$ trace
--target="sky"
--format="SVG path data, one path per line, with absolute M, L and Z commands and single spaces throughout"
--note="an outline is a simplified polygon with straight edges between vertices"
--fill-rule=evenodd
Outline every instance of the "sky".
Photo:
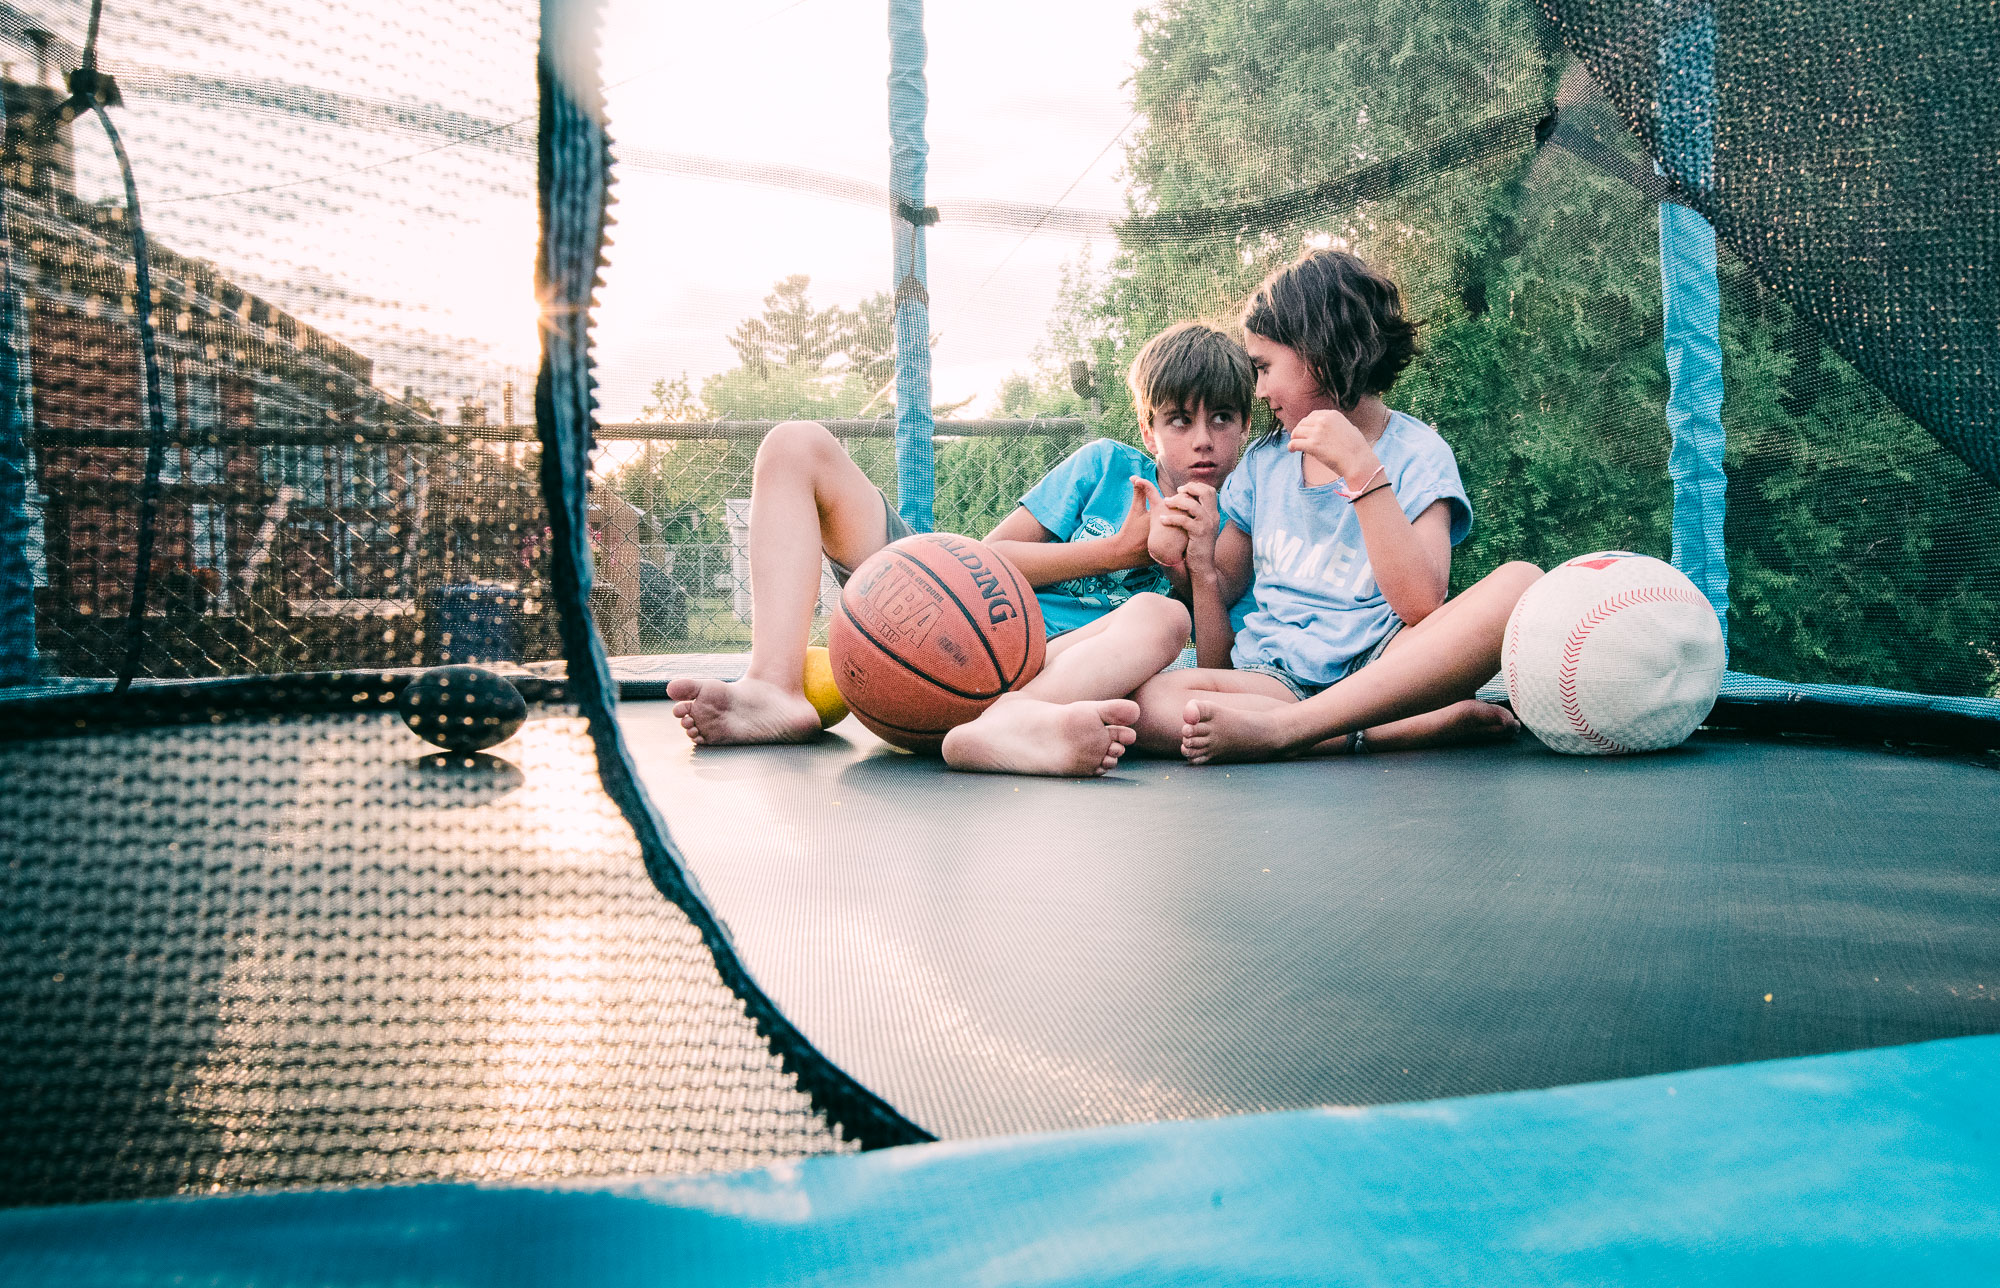
M 758 0 L 756 5 L 657 7 L 635 0 L 614 0 L 607 12 L 604 61 L 614 146 L 801 167 L 887 185 L 887 6 L 880 0 Z M 637 405 L 654 379 L 687 371 L 693 378 L 734 365 L 726 337 L 738 319 L 754 314 L 774 282 L 792 273 L 810 274 L 814 302 L 847 306 L 892 286 L 890 219 L 885 211 L 771 187 L 694 179 L 627 167 L 620 176 L 618 218 L 600 321 L 600 369 L 609 410 Z M 1023 0 L 1004 5 L 954 0 L 927 5 L 931 204 L 988 199 L 1068 205 L 1122 211 L 1120 137 L 1132 119 L 1125 84 L 1137 45 L 1130 1 Z M 988 400 L 1008 373 L 1027 370 L 1054 300 L 1061 266 L 1084 249 L 1076 237 L 954 227 L 945 222 L 928 233 L 936 401 Z
M 377 384 L 449 401 L 468 392 L 497 407 L 502 382 L 530 383 L 534 366 L 534 6 L 526 0 L 258 0 L 108 0 L 99 57 L 129 88 L 115 118 L 131 152 L 149 233 L 164 246 L 199 258 L 375 359 Z M 695 382 L 735 363 L 726 337 L 782 276 L 810 274 L 814 303 L 849 305 L 891 286 L 888 212 L 781 187 L 676 174 L 662 157 L 733 167 L 792 166 L 885 186 L 888 175 L 885 0 L 751 0 L 730 4 L 607 0 L 602 54 L 618 174 L 616 220 L 597 329 L 604 420 L 636 417 L 654 380 L 686 373 Z M 931 203 L 996 199 L 1119 211 L 1136 0 L 1020 0 L 1005 6 L 952 0 L 928 6 Z M 1077 236 L 942 226 L 929 232 L 935 399 L 988 401 L 1007 373 L 1029 370 L 1065 264 L 1085 250 Z M 315 111 L 312 94 L 458 114 L 428 128 L 357 128 Z M 103 134 L 86 121 L 76 127 L 80 194 L 90 199 L 120 192 Z M 79 42 L 84 5 L 14 0 L 18 11 Z M 187 78 L 226 78 L 237 88 L 215 96 Z M 30 76 L 30 55 L 9 51 L 15 76 Z

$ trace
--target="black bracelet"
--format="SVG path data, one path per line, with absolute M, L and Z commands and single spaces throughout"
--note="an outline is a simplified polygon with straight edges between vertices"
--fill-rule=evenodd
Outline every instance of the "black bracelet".
M 1375 491 L 1390 487 L 1392 482 L 1385 477 L 1381 482 L 1375 484 L 1356 495 L 1351 499 L 1350 504 L 1356 503 Z

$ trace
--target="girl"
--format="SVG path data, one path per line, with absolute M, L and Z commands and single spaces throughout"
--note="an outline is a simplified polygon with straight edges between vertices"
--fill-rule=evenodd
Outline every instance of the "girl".
M 1194 594 L 1198 645 L 1248 584 L 1253 594 L 1229 653 L 1230 668 L 1166 672 L 1138 690 L 1140 747 L 1178 752 L 1195 763 L 1433 744 L 1511 731 L 1517 722 L 1504 709 L 1469 699 L 1498 669 L 1503 632 L 1512 607 L 1541 571 L 1528 563 L 1509 563 L 1447 603 L 1451 548 L 1467 534 L 1473 516 L 1451 450 L 1431 428 L 1381 401 L 1416 353 L 1415 325 L 1404 317 L 1395 284 L 1349 253 L 1321 249 L 1270 276 L 1247 303 L 1243 319 L 1258 395 L 1269 404 L 1278 428 L 1250 448 L 1211 504 L 1191 493 L 1167 499 L 1161 525 L 1171 530 L 1153 556 L 1185 560 Z M 1220 662 L 1219 648 L 1202 645 L 1204 662 Z

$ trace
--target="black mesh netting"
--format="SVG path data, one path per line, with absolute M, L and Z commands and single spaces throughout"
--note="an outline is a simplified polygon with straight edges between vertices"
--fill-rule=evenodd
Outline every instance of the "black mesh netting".
M 590 739 L 574 713 L 542 709 L 501 757 L 421 756 L 394 715 L 276 717 L 0 744 L 0 774 L 35 787 L 0 799 L 8 861 L 0 876 L 0 1007 L 11 1050 L 0 1066 L 0 1110 L 9 1156 L 0 1203 L 50 1203 L 283 1185 L 614 1174 L 737 1167 L 844 1148 L 723 985 L 700 933 L 649 881 L 630 827 L 599 787 Z
M 1548 0 L 1566 45 L 1582 57 L 1666 171 L 1743 259 L 1831 346 L 1990 481 L 2000 482 L 2000 451 L 1993 432 L 2000 413 L 2000 161 L 1991 144 L 2000 107 L 1992 6 L 1975 3 L 1795 5 L 1628 2 L 1577 4 Z

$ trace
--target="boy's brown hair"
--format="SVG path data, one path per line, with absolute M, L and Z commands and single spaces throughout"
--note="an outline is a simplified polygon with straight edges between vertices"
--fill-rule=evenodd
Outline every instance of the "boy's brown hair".
M 1245 306 L 1242 319 L 1245 330 L 1296 351 L 1305 362 L 1325 395 L 1350 412 L 1363 396 L 1385 394 L 1418 353 L 1415 322 L 1404 317 L 1399 292 L 1393 281 L 1351 253 L 1322 248 L 1267 276 Z
M 1139 427 L 1148 427 L 1159 410 L 1207 408 L 1211 412 L 1234 411 L 1247 420 L 1254 399 L 1255 377 L 1248 355 L 1238 341 L 1219 329 L 1200 322 L 1183 322 L 1170 327 L 1149 339 L 1133 360 L 1127 378 Z

